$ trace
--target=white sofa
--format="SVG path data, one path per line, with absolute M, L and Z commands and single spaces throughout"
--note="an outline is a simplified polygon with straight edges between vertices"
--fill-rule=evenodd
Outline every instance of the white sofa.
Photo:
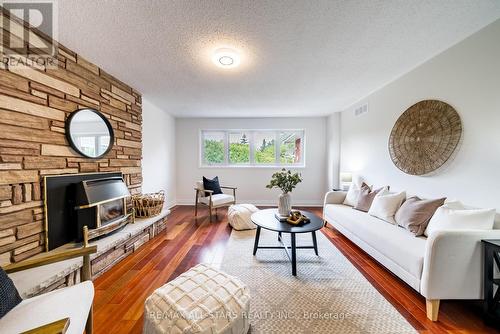
M 334 191 L 326 194 L 324 201 L 324 219 L 335 228 L 427 299 L 427 317 L 436 322 L 440 299 L 483 299 L 483 263 L 481 239 L 500 239 L 500 230 L 497 221 L 493 230 L 438 231 L 428 237 L 416 237 L 404 229 L 342 204 L 347 192 Z

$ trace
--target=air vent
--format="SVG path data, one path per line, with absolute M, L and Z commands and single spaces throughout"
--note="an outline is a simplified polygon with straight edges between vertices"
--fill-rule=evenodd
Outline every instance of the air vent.
M 360 106 L 356 108 L 355 108 L 354 112 L 355 116 L 359 116 L 368 112 L 368 104 L 365 104 Z

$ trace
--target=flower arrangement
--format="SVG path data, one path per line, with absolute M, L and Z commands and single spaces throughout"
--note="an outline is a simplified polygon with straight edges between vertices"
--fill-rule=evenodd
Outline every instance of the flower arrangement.
M 266 187 L 267 189 L 278 188 L 285 194 L 290 193 L 301 181 L 302 183 L 302 178 L 300 173 L 292 173 L 291 170 L 287 170 L 284 168 L 279 172 L 277 172 L 272 175 L 270 182 Z

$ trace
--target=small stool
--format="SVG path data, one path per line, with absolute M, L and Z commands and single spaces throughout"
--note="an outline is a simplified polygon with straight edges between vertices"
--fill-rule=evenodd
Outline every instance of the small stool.
M 238 279 L 210 266 L 199 264 L 158 289 L 145 301 L 144 326 L 144 333 L 171 333 L 188 334 L 192 333 L 209 334 L 246 334 L 249 329 L 249 318 L 250 296 L 248 287 Z
M 251 221 L 251 215 L 260 210 L 252 204 L 236 204 L 230 206 L 228 210 L 228 221 L 231 226 L 236 230 L 244 230 L 255 229 L 256 225 Z

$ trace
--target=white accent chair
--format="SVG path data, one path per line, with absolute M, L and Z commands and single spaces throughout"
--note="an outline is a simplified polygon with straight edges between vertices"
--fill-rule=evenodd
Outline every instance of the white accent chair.
M 83 257 L 83 265 L 80 276 L 83 282 L 72 286 L 59 289 L 31 298 L 25 299 L 0 319 L 0 332 L 4 334 L 14 334 L 26 332 L 31 333 L 55 333 L 82 334 L 85 330 L 86 334 L 93 334 L 93 323 L 92 306 L 94 295 L 94 288 L 91 279 L 90 254 L 97 252 L 97 246 L 87 246 L 82 248 L 51 252 L 37 257 L 2 267 L 7 274 L 29 269 L 57 262 L 79 257 Z
M 198 215 L 198 205 L 201 204 L 207 206 L 209 210 L 210 222 L 212 222 L 213 209 L 215 209 L 216 219 L 217 217 L 217 208 L 222 207 L 226 207 L 231 205 L 236 204 L 236 187 L 220 186 L 221 189 L 228 189 L 232 190 L 232 195 L 226 194 L 213 194 L 213 191 L 204 189 L 203 181 L 197 181 L 194 190 L 196 191 L 195 204 L 195 219 Z

